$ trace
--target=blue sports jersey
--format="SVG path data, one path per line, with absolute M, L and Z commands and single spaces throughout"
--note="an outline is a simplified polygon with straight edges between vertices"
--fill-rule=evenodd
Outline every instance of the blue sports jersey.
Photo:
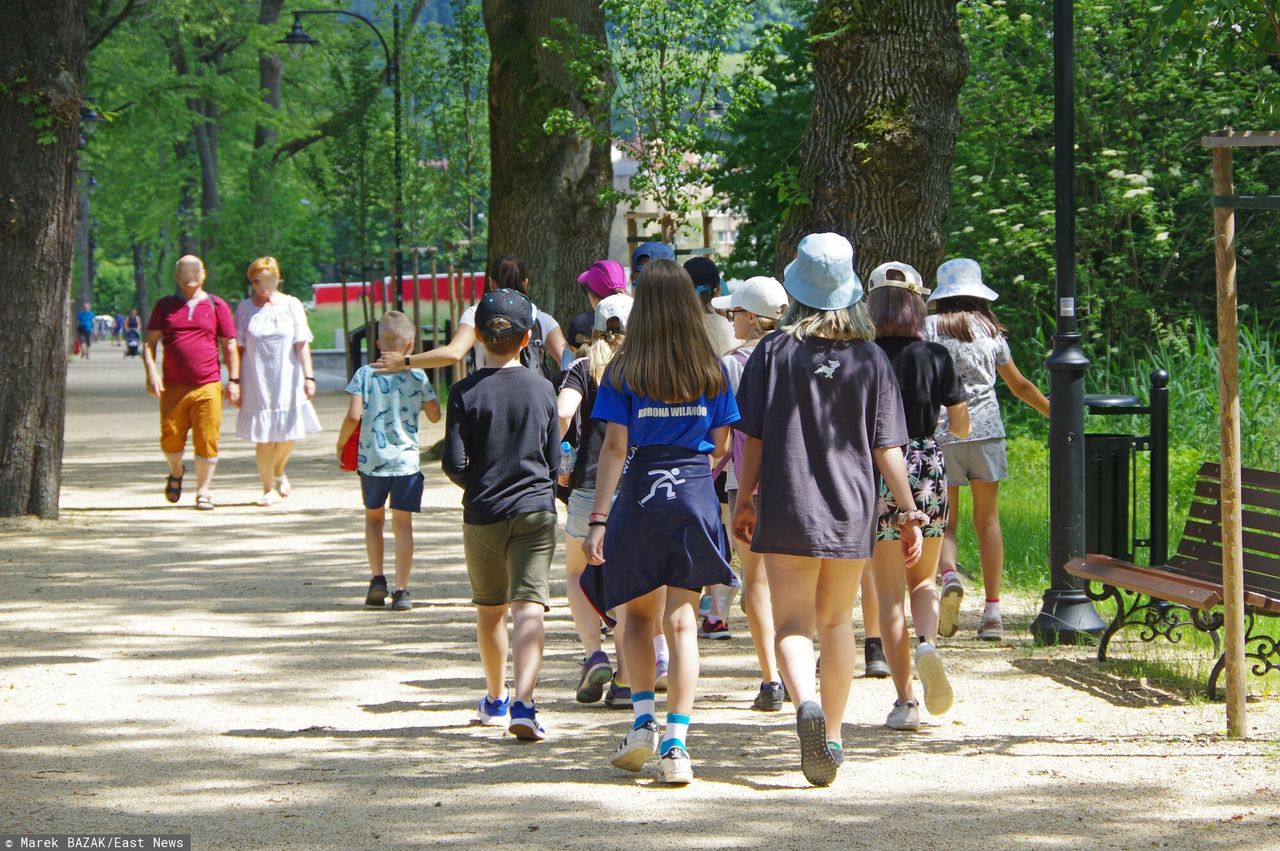
M 741 419 L 735 397 L 729 390 L 726 378 L 726 391 L 708 400 L 705 396 L 686 403 L 670 404 L 637 395 L 624 386 L 621 390 L 613 386 L 607 370 L 598 388 L 592 415 L 595 419 L 618 423 L 627 426 L 629 444 L 633 446 L 671 445 L 681 447 L 701 453 L 710 453 L 714 447 L 709 436 L 713 429 L 731 425 Z

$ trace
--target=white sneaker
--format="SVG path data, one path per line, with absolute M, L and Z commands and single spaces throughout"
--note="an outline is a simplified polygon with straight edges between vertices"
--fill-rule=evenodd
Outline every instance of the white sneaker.
M 1002 620 L 998 612 L 993 615 L 984 614 L 980 625 L 977 632 L 977 639 L 984 641 L 1002 641 L 1003 637 L 1003 629 Z
M 914 699 L 895 701 L 893 708 L 886 720 L 886 726 L 893 730 L 904 731 L 917 731 L 920 727 L 918 705 Z
M 694 778 L 690 757 L 684 749 L 677 746 L 673 747 L 661 756 L 658 765 L 659 779 L 665 783 L 675 785 L 689 784 Z
M 633 772 L 639 772 L 647 761 L 656 755 L 659 739 L 656 723 L 648 720 L 640 728 L 631 730 L 624 738 L 615 750 L 610 763 L 616 767 Z
M 938 634 L 943 637 L 949 637 L 954 636 L 958 628 L 960 610 L 964 593 L 964 588 L 955 574 L 949 574 L 941 589 Z
M 940 654 L 934 646 L 928 643 L 920 643 L 915 654 L 915 666 L 924 691 L 924 705 L 930 714 L 936 716 L 946 713 L 951 707 L 953 702 L 953 693 Z

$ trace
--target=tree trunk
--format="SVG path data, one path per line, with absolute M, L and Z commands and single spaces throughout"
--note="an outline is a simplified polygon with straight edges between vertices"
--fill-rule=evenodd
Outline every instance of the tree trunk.
M 146 251 L 145 245 L 135 237 L 131 242 L 135 288 L 135 306 L 139 313 L 143 328 L 145 328 L 149 317 L 150 301 L 145 269 Z
M 258 59 L 259 65 L 259 87 L 265 104 L 275 113 L 281 109 L 281 90 L 282 62 L 279 53 L 260 50 Z M 258 19 L 258 24 L 267 27 L 274 27 L 278 22 L 284 0 L 261 0 Z M 254 140 L 254 150 L 271 149 L 277 144 L 277 129 L 272 125 L 259 122 L 255 127 Z
M 0 371 L 9 387 L 0 396 L 0 516 L 34 515 L 57 518 L 63 444 L 67 358 L 67 315 L 72 266 L 79 120 L 87 47 L 85 0 L 11 0 L 6 13 L 5 35 L 0 40 L 0 80 L 13 88 L 0 95 L 0 252 L 0 291 L 4 308 L 0 315 Z M 45 117 L 52 119 L 50 139 L 42 140 L 34 123 Z M 37 95 L 34 103 L 20 103 L 26 93 Z
M 778 252 L 778 270 L 793 258 L 796 244 L 808 232 L 831 230 L 850 236 L 857 251 L 857 270 L 864 279 L 874 267 L 891 259 L 912 264 L 930 281 L 943 257 L 945 241 L 942 229 L 949 205 L 952 158 L 960 124 L 956 97 L 967 73 L 968 59 L 960 34 L 954 0 L 820 0 L 812 20 L 814 84 L 813 108 L 801 148 L 800 186 L 810 203 L 795 208 L 783 229 Z
M 596 260 L 606 258 L 613 206 L 600 202 L 600 192 L 613 181 L 609 146 L 575 136 L 545 134 L 542 126 L 552 108 L 564 106 L 582 112 L 585 108 L 559 57 L 539 45 L 542 38 L 553 36 L 551 20 L 563 17 L 583 36 L 604 40 L 604 16 L 599 3 L 588 0 L 485 0 L 483 8 L 491 55 L 489 89 L 491 179 L 489 219 L 489 258 L 511 253 L 525 260 L 531 281 L 531 294 L 537 304 L 563 321 L 588 306 L 576 278 Z M 599 114 L 596 119 L 604 127 L 608 116 Z

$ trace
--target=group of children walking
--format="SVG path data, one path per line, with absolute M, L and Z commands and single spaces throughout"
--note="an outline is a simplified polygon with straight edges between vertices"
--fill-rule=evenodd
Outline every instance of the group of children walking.
M 601 260 L 579 278 L 592 296 L 591 330 L 570 333 L 583 345 L 556 388 L 522 356 L 543 316 L 525 295 L 527 280 L 486 291 L 471 317 L 485 366 L 449 390 L 442 468 L 463 490 L 463 539 L 486 688 L 475 719 L 531 741 L 546 738 L 535 701 L 556 536 L 556 476 L 561 471 L 568 512 L 565 534 L 567 597 L 584 653 L 575 698 L 632 710 L 632 722 L 612 753 L 612 765 L 636 773 L 655 757 L 660 780 L 685 785 L 695 776 L 688 743 L 699 673 L 699 599 L 705 589 L 741 589 L 762 680 L 751 708 L 777 712 L 788 698 L 795 704 L 800 768 L 815 786 L 833 783 L 843 759 L 841 730 L 854 670 L 852 613 L 864 571 L 874 578 L 881 641 L 898 696 L 886 722 L 899 731 L 919 728 L 903 589 L 917 638 L 914 663 L 929 714 L 946 713 L 953 699 L 936 638 L 954 634 L 962 587 L 955 580 L 954 524 L 947 521 L 960 484 L 972 487 L 987 598 L 979 638 L 1000 637 L 998 483 L 1005 475 L 1003 433 L 993 387 L 997 374 L 1024 400 L 1045 412 L 1042 395 L 1018 372 L 989 304 L 996 299 L 971 259 L 943 263 L 933 294 L 907 263 L 887 263 L 872 271 L 868 293 L 854 270 L 854 248 L 844 236 L 825 232 L 804 237 L 782 280 L 755 277 L 720 297 L 706 269 L 677 266 L 667 245 L 647 243 L 633 255 L 632 296 L 617 264 Z M 356 372 L 338 449 L 357 441 L 372 582 L 365 603 L 384 605 L 382 510 L 390 498 L 396 539 L 396 602 L 407 601 L 412 542 L 407 513 L 420 510 L 423 477 L 416 464 L 416 413 L 440 414 L 420 366 L 434 366 L 431 353 L 411 354 L 412 327 L 393 311 L 380 322 L 381 360 Z M 713 479 L 725 472 L 731 542 Z M 601 622 L 613 627 L 616 667 L 602 646 Z M 736 347 L 719 341 L 708 315 L 731 329 Z M 656 694 L 666 690 L 666 714 L 659 727 Z M 513 687 L 505 679 L 508 652 L 514 661 Z M 926 297 L 937 305 L 936 315 L 926 317 Z M 944 592 L 934 583 L 941 564 Z M 736 550 L 742 578 L 731 567 Z

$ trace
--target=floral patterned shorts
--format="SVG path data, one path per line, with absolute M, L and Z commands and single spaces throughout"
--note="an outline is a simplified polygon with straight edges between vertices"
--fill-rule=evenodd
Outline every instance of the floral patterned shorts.
M 921 530 L 925 538 L 943 538 L 948 519 L 947 481 L 943 453 L 932 436 L 912 440 L 904 453 L 909 482 L 918 509 L 924 511 L 931 519 Z M 882 477 L 879 483 L 877 541 L 900 541 L 900 530 L 890 523 L 891 515 L 898 511 L 898 506 Z

